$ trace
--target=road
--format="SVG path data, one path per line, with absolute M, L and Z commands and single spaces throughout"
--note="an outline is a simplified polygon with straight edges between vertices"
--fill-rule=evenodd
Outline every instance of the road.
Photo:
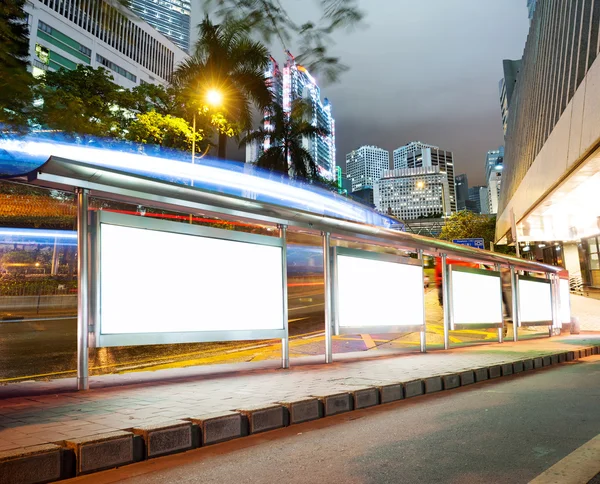
M 63 318 L 55 313 L 48 316 L 29 315 L 25 320 L 17 322 L 0 322 L 0 384 L 24 380 L 38 380 L 73 376 L 76 371 L 76 320 L 73 316 Z M 230 363 L 280 358 L 281 348 L 279 340 L 194 344 L 184 344 L 90 349 L 90 375 L 112 373 L 220 363 Z M 324 354 L 324 299 L 322 277 L 303 277 L 289 279 L 289 300 L 290 356 L 294 358 L 309 355 Z M 365 351 L 375 351 L 380 347 L 391 347 L 399 351 L 414 351 L 419 346 L 419 333 L 381 335 L 371 334 L 339 336 L 334 338 L 334 352 Z M 426 291 L 427 340 L 429 349 L 443 348 L 442 311 L 438 304 L 435 288 Z M 497 336 L 496 330 L 451 331 L 450 340 L 453 345 L 470 344 L 483 341 L 493 341 Z
M 554 482 L 586 482 L 600 470 L 599 450 L 575 461 L 568 456 L 600 433 L 600 357 L 592 357 L 573 363 L 472 386 L 333 417 L 163 458 L 77 479 L 81 483 L 161 484 L 165 482 L 192 483 L 316 483 L 461 483 L 527 483 L 557 463 L 562 469 L 567 462 L 573 465 L 570 476 L 580 473 L 589 477 L 581 480 L 560 479 Z

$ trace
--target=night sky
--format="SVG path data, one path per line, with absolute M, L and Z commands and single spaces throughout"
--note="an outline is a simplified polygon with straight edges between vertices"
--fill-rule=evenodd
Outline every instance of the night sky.
M 337 163 L 345 169 L 345 155 L 362 144 L 374 144 L 390 151 L 408 142 L 419 140 L 455 152 L 455 174 L 467 173 L 470 186 L 484 183 L 484 164 L 487 151 L 498 148 L 503 142 L 498 84 L 502 76 L 502 59 L 520 59 L 524 48 L 529 25 L 525 0 L 359 0 L 365 15 L 364 24 L 350 32 L 335 33 L 336 44 L 331 51 L 350 67 L 337 84 L 324 85 L 315 74 L 323 95 L 332 101 L 336 127 Z M 284 4 L 293 19 L 299 22 L 318 16 L 317 0 L 285 0 Z M 284 59 L 280 46 L 273 46 L 274 57 L 282 63 Z

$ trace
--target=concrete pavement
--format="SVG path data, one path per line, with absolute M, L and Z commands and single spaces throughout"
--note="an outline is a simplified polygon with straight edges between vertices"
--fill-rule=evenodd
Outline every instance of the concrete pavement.
M 14 384 L 0 387 L 0 453 L 0 476 L 4 464 L 30 458 L 28 447 L 54 443 L 58 447 L 45 448 L 37 453 L 57 455 L 61 476 L 76 472 L 71 460 L 76 458 L 78 472 L 90 472 L 143 459 L 146 454 L 137 447 L 152 431 L 163 433 L 166 453 L 198 446 L 208 435 L 215 439 L 244 436 L 248 433 L 284 426 L 297 417 L 317 418 L 389 400 L 444 390 L 486 379 L 553 365 L 582 357 L 598 351 L 600 335 L 590 334 L 512 343 L 495 344 L 422 354 L 403 354 L 381 348 L 374 354 L 345 353 L 337 356 L 333 365 L 322 365 L 320 356 L 296 359 L 290 370 L 279 370 L 277 362 L 269 361 L 254 363 L 169 369 L 159 372 L 142 372 L 92 377 L 89 392 L 72 392 L 75 382 L 71 379 Z M 86 449 L 105 449 L 91 455 L 118 455 L 120 459 L 92 461 L 85 454 Z M 79 467 L 84 461 L 88 467 Z

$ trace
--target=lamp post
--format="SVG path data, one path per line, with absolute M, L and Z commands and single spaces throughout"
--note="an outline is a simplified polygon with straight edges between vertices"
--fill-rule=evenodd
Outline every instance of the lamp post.
M 222 105 L 223 99 L 223 95 L 219 90 L 215 89 L 209 89 L 206 94 L 206 100 L 208 104 L 214 107 L 218 107 Z M 192 164 L 196 163 L 195 162 L 195 153 L 196 121 L 196 109 L 194 109 L 193 116 L 193 122 L 192 155 Z

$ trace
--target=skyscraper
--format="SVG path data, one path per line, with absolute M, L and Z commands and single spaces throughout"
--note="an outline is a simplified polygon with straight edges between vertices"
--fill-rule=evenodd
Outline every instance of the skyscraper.
M 451 212 L 456 212 L 457 208 L 455 183 L 454 182 L 454 169 L 453 152 L 442 150 L 435 146 L 426 144 L 421 142 L 412 142 L 404 146 L 397 148 L 394 152 L 394 169 L 429 167 L 439 166 L 440 173 L 447 174 L 448 184 L 448 193 Z
M 190 26 L 191 4 L 191 0 L 130 0 L 128 7 L 155 29 L 173 42 L 186 52 L 190 53 Z
M 306 68 L 296 62 L 294 56 L 286 51 L 287 59 L 283 69 L 282 84 L 282 104 L 285 112 L 290 113 L 292 102 L 297 99 L 304 99 L 310 103 L 312 111 L 311 125 L 325 129 L 329 134 L 324 136 L 316 135 L 304 140 L 304 146 L 312 155 L 319 169 L 320 175 L 330 180 L 335 180 L 336 153 L 335 142 L 335 123 L 332 113 L 332 106 L 327 98 L 321 99 L 320 89 L 316 81 L 310 74 Z
M 456 176 L 455 181 L 457 201 L 457 211 L 466 210 L 466 202 L 468 199 L 468 178 L 466 174 L 463 174 Z
M 488 188 L 484 186 L 475 186 L 468 189 L 469 196 L 469 201 L 472 203 L 467 203 L 467 209 L 476 213 L 483 214 L 489 214 L 489 207 L 488 196 Z
M 504 146 L 499 146 L 498 150 L 494 150 L 488 151 L 486 157 L 485 174 L 485 178 L 486 184 L 489 179 L 492 172 L 499 166 L 503 165 L 504 153 Z
M 451 214 L 447 174 L 441 172 L 439 166 L 430 166 L 414 168 L 404 168 L 385 171 L 381 179 L 375 183 L 374 198 L 376 207 L 380 212 L 390 214 L 402 220 L 414 220 L 423 218 L 447 216 Z
M 527 0 L 528 16 L 530 21 L 532 21 L 536 8 L 537 4 L 537 0 Z
M 389 170 L 390 166 L 389 152 L 376 146 L 365 145 L 359 148 L 346 155 L 346 167 L 347 177 L 352 181 L 352 193 L 364 189 L 373 189 L 376 181 L 380 179 L 385 170 Z
M 500 98 L 501 112 L 504 134 L 506 135 L 509 110 L 518 75 L 521 68 L 522 61 L 520 60 L 503 60 L 503 70 L 504 76 L 499 83 L 499 94 Z

